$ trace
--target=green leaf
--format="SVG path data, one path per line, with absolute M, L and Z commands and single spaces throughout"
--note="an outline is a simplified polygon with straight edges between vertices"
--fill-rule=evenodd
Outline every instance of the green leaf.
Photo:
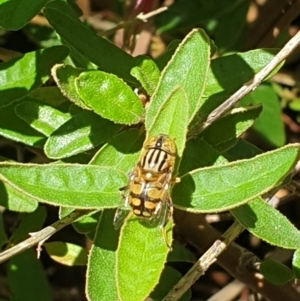
M 286 283 L 294 278 L 294 275 L 292 270 L 286 266 L 274 260 L 270 259 L 266 259 L 261 263 L 260 267 L 260 271 L 266 279 L 267 280 L 272 283 L 276 285 L 282 285 Z
M 37 207 L 39 203 L 35 200 L 14 189 L 10 186 L 2 182 L 0 182 L 0 205 L 12 211 L 21 212 L 30 212 L 34 211 Z
M 71 164 L 52 164 L 48 165 L 30 164 L 19 164 L 0 162 L 0 180 L 35 200 L 59 206 L 96 209 L 119 206 L 120 200 L 119 188 L 124 186 L 127 181 L 126 175 L 119 170 L 107 167 L 101 167 L 89 165 Z
M 269 205 L 260 198 L 257 198 L 240 207 L 231 210 L 231 212 L 236 219 L 250 232 L 254 235 L 269 243 L 269 244 L 278 246 L 283 248 L 294 249 L 300 248 L 300 231 L 283 215 L 277 210 Z
M 161 229 L 158 227 L 151 228 L 141 224 L 135 217 L 124 224 L 120 237 L 119 246 L 117 253 L 117 262 L 116 273 L 119 298 L 123 301 L 137 301 L 144 300 L 150 293 L 158 282 L 169 250 L 164 241 Z M 168 223 L 166 230 L 169 241 L 171 239 L 171 223 Z M 141 276 L 145 270 L 147 273 L 147 281 Z
M 261 150 L 254 145 L 247 141 L 243 139 L 239 138 L 234 146 L 222 154 L 228 161 L 234 161 L 242 159 L 248 159 L 262 153 L 262 150 Z
M 77 164 L 88 164 L 92 158 L 95 152 L 95 150 L 91 150 L 83 153 L 78 154 L 70 157 L 61 159 L 62 160 L 58 160 L 52 163 L 56 164 L 67 163 Z
M 177 88 L 166 98 L 160 109 L 157 113 L 155 117 L 153 118 L 154 122 L 148 129 L 147 127 L 148 133 L 147 132 L 148 138 L 162 133 L 167 134 L 176 142 L 177 152 L 178 156 L 181 157 L 185 146 L 186 136 L 186 131 L 188 124 L 188 104 L 187 96 L 181 88 Z M 147 123 L 148 117 L 148 113 L 145 120 Z
M 88 253 L 86 249 L 82 248 L 82 247 L 71 243 L 59 242 L 48 242 L 44 244 L 46 250 L 49 256 L 55 261 L 68 266 L 77 266 L 86 265 L 87 263 L 87 257 Z
M 13 103 L 14 104 L 1 108 L 0 109 L 0 134 L 4 137 L 14 141 L 23 143 L 26 145 L 40 147 L 45 143 L 46 137 L 35 130 L 33 128 L 20 118 L 19 118 L 15 112 L 15 108 L 17 104 Z
M 41 262 L 37 257 L 35 251 L 31 249 L 23 253 L 17 255 L 10 259 L 8 263 L 8 272 L 7 279 L 9 288 L 14 297 L 13 298 L 14 301 L 25 301 L 23 300 L 38 301 L 42 300 L 45 301 L 49 301 L 53 300 L 52 295 L 46 275 Z M 29 276 L 29 270 L 31 275 L 33 276 Z
M 138 82 L 130 75 L 130 71 L 133 65 L 133 58 L 128 54 L 104 38 L 100 37 L 81 22 L 66 3 L 61 1 L 53 1 L 48 3 L 48 4 L 43 11 L 49 22 L 61 37 L 69 46 L 74 51 L 78 52 L 79 55 L 89 60 L 98 66 L 103 71 L 115 74 L 128 82 L 135 84 Z
M 179 175 L 183 175 L 195 169 L 201 168 L 201 167 L 222 165 L 227 163 L 227 160 L 223 157 L 208 144 L 204 141 L 198 138 L 188 140 L 180 165 L 179 170 Z
M 243 99 L 241 103 L 244 104 L 262 104 L 263 108 L 262 112 L 259 118 L 254 122 L 253 128 L 259 135 L 273 147 L 279 147 L 285 145 L 285 133 L 284 124 L 281 115 L 281 108 L 280 103 L 278 97 L 273 88 L 270 85 L 264 84 L 259 86 L 256 90 L 252 92 Z
M 227 94 L 222 94 L 222 97 L 228 97 L 244 84 L 251 80 L 253 76 L 270 62 L 274 57 L 278 50 L 274 49 L 258 49 L 245 52 L 228 55 L 211 60 L 211 64 L 208 72 L 206 85 L 204 95 L 205 97 L 209 97 L 213 94 L 224 92 Z
M 35 211 L 36 208 L 37 210 L 38 202 L 27 196 L 17 191 L 8 185 L 2 182 L 0 182 L 0 206 L 2 206 L 12 211 L 21 212 L 31 212 Z M 0 157 L 0 161 L 2 162 L 9 161 L 8 159 Z
M 89 164 L 104 166 L 113 166 L 121 170 L 125 173 L 128 174 L 136 164 L 140 155 L 140 153 L 145 137 L 144 133 L 137 129 L 130 129 L 120 133 L 113 138 L 97 152 Z
M 162 273 L 158 284 L 155 288 L 153 292 L 151 292 L 150 297 L 155 300 L 163 300 L 163 299 L 169 292 L 178 282 L 182 277 L 182 276 L 178 271 L 171 267 L 167 266 L 166 266 Z M 190 289 L 185 292 L 185 294 L 178 300 L 183 301 L 187 301 L 191 300 L 191 291 Z
M 178 243 L 177 244 L 175 240 L 172 245 L 172 250 L 168 255 L 167 261 L 170 262 L 186 262 L 195 263 L 197 260 L 197 256 L 189 249 Z
M 272 189 L 279 183 L 281 179 L 287 175 L 297 162 L 299 155 L 299 144 L 291 144 L 280 149 L 262 154 L 251 159 L 232 162 L 225 165 L 214 167 L 209 167 L 195 170 L 182 177 L 180 183 L 174 186 L 172 195 L 174 204 L 180 208 L 185 208 L 197 212 L 218 212 L 228 210 L 243 204 L 252 199 Z
M 211 64 L 208 73 L 205 89 L 203 96 L 201 109 L 197 117 L 198 120 L 193 121 L 193 126 L 195 122 L 200 123 L 205 120 L 209 113 L 211 112 L 242 86 L 253 78 L 253 76 L 272 60 L 277 51 L 273 49 L 258 49 L 242 53 L 238 53 L 221 57 L 211 60 Z
M 174 40 L 172 41 L 171 41 L 167 48 L 167 50 L 159 57 L 155 61 L 159 69 L 159 70 L 163 70 L 167 64 L 171 59 L 180 43 L 180 40 Z
M 256 118 L 258 117 L 262 110 L 262 106 L 255 106 L 251 107 L 245 108 L 240 108 L 222 118 L 219 119 L 210 126 L 203 132 L 201 133 L 200 137 L 213 147 L 217 152 L 223 152 L 230 148 L 237 142 L 237 138 L 243 134 L 248 128 L 252 126 Z
M 63 113 L 60 111 L 52 107 L 39 102 L 33 99 L 27 98 L 15 106 L 15 111 L 18 116 L 33 128 L 37 131 L 49 137 L 54 131 L 71 118 L 68 114 Z
M 294 252 L 292 264 L 294 273 L 296 278 L 299 279 L 300 279 L 300 248 L 299 248 Z
M 188 110 L 188 120 L 191 121 L 193 117 L 201 106 L 201 98 L 204 88 L 209 65 L 210 45 L 208 36 L 201 29 L 195 29 L 190 32 L 181 43 L 170 61 L 163 71 L 157 88 L 154 93 L 147 111 L 147 117 L 145 121 L 146 128 L 148 129 L 152 128 L 157 119 L 156 118 L 157 114 L 161 109 L 165 102 L 176 89 L 180 88 L 187 97 L 189 105 Z
M 92 241 L 95 234 L 96 228 L 98 224 L 100 216 L 101 216 L 102 212 L 96 211 L 98 212 L 93 212 L 89 214 L 87 214 L 81 217 L 74 222 L 72 224 L 76 231 L 81 234 L 87 234 L 90 238 L 92 235 Z M 62 213 L 63 209 L 59 212 Z M 71 209 L 69 208 L 63 208 L 66 209 Z
M 79 68 L 75 68 L 68 65 L 58 64 L 53 67 L 51 72 L 54 79 L 62 93 L 67 98 L 78 106 L 84 109 L 90 110 L 90 109 L 82 100 L 78 94 L 76 89 L 75 82 L 75 81 L 79 76 L 85 69 Z
M 30 213 L 21 215 L 21 221 L 18 226 L 16 230 L 15 230 L 10 238 L 10 242 L 13 244 L 17 244 L 29 237 L 28 236 L 28 233 L 35 232 L 40 230 L 45 220 L 47 215 L 46 210 L 44 206 L 39 206 L 35 211 Z
M 75 80 L 75 84 L 78 94 L 85 104 L 101 116 L 115 122 L 129 125 L 139 123 L 143 116 L 143 107 L 141 101 L 128 85 L 121 79 L 114 75 L 99 71 L 87 71 L 80 74 L 79 77 Z
M 97 301 L 110 300 L 118 300 L 117 289 L 117 285 L 115 277 L 116 267 L 116 252 L 118 244 L 119 231 L 116 231 L 113 227 L 113 221 L 115 210 L 104 210 L 99 221 L 99 225 L 94 239 L 94 243 L 89 254 L 89 260 L 87 270 L 87 279 L 86 290 L 89 300 Z
M 151 96 L 154 92 L 157 86 L 160 76 L 160 71 L 157 66 L 153 60 L 146 56 L 138 56 L 133 59 L 135 60 L 134 66 L 131 71 L 131 75 L 135 77 L 142 85 L 142 86 L 146 91 L 149 96 Z
M 76 115 L 51 134 L 45 145 L 45 152 L 48 157 L 54 159 L 66 158 L 93 148 L 105 142 L 115 134 L 119 130 L 121 126 L 113 123 L 108 120 L 104 119 L 92 112 L 88 111 L 84 111 Z
M 63 105 L 67 102 L 69 102 L 68 98 L 65 97 L 57 87 L 52 86 L 48 87 L 46 86 L 44 87 L 40 87 L 32 91 L 28 96 L 33 99 L 35 99 L 44 103 L 52 106 L 57 108 Z
M 49 0 L 37 0 L 33 1 L 21 0 L 0 0 L 0 26 L 8 30 L 17 30 L 21 28 L 27 24 L 31 19 L 41 11 L 44 6 Z
M 13 102 L 22 98 L 28 94 L 31 91 L 45 83 L 50 75 L 50 70 L 53 65 L 63 60 L 68 54 L 67 48 L 63 46 L 54 46 L 54 47 L 27 53 L 22 56 L 0 64 L 0 80 L 1 84 L 0 91 L 0 107 L 6 106 Z

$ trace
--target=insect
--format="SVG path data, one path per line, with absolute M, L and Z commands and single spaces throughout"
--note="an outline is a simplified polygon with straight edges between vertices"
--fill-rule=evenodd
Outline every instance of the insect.
M 160 134 L 151 138 L 145 142 L 138 162 L 129 175 L 129 180 L 128 185 L 120 189 L 124 191 L 125 207 L 130 208 L 132 213 L 144 222 L 150 225 L 159 225 L 162 229 L 165 242 L 169 246 L 166 239 L 166 235 L 164 229 L 173 212 L 173 208 L 172 201 L 168 192 L 171 183 L 174 182 L 172 175 L 177 151 L 174 141 L 167 135 Z M 117 211 L 114 220 L 115 227 L 119 228 L 120 224 L 126 219 L 127 215 L 124 217 L 121 206 Z M 175 182 L 179 181 L 176 177 Z

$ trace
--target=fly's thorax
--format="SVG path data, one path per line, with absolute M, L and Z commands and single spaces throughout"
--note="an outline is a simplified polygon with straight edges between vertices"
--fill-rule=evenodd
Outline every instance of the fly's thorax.
M 143 147 L 143 150 L 138 164 L 142 170 L 151 172 L 156 173 L 167 173 L 172 172 L 174 166 L 176 154 L 176 146 L 173 140 L 166 135 L 162 135 L 155 136 L 146 141 Z
M 159 149 L 152 148 L 145 151 L 138 164 L 143 171 L 147 171 L 151 173 L 157 174 L 168 173 L 172 172 L 175 161 L 175 156 L 168 153 L 160 149 Z
M 174 142 L 170 137 L 166 135 L 160 134 L 161 135 L 154 136 L 147 140 L 144 144 L 143 149 L 145 150 L 153 148 L 158 149 L 160 149 L 170 154 L 171 155 L 175 156 L 177 151 L 176 148 L 176 146 Z

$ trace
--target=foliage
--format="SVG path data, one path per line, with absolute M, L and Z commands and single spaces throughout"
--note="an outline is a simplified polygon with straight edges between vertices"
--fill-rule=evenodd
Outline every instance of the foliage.
M 272 245 L 295 250 L 294 269 L 281 283 L 299 275 L 300 232 L 281 213 L 267 204 L 262 197 L 289 180 L 288 176 L 299 158 L 299 144 L 284 145 L 284 135 L 278 107 L 273 108 L 277 97 L 267 83 L 246 97 L 240 105 L 245 106 L 223 117 L 203 131 L 199 131 L 209 114 L 270 61 L 277 50 L 261 49 L 211 58 L 215 46 L 203 29 L 192 29 L 180 43 L 155 60 L 145 56 L 134 58 L 96 34 L 79 20 L 76 12 L 64 1 L 51 1 L 44 7 L 46 1 L 36 1 L 35 6 L 27 7 L 28 1 L 23 0 L 10 18 L 1 18 L 11 12 L 13 1 L 2 1 L 0 3 L 0 26 L 9 30 L 21 29 L 42 7 L 45 16 L 61 40 L 60 45 L 30 52 L 0 65 L 0 135 L 6 138 L 44 152 L 52 162 L 48 164 L 34 164 L 13 162 L 5 159 L 0 161 L 0 204 L 7 209 L 26 213 L 12 237 L 8 238 L 0 226 L 0 240 L 2 245 L 13 245 L 25 239 L 27 233 L 40 230 L 45 213 L 39 203 L 60 206 L 62 216 L 75 209 L 90 209 L 92 213 L 73 223 L 77 230 L 93 239 L 93 244 L 88 256 L 86 292 L 89 300 L 144 300 L 148 295 L 160 301 L 180 278 L 179 272 L 164 264 L 173 256 L 179 261 L 191 260 L 189 255 L 174 243 L 171 255 L 159 228 L 147 228 L 135 218 L 130 218 L 119 231 L 113 228 L 114 210 L 122 204 L 119 188 L 126 186 L 129 171 L 136 165 L 144 140 L 161 133 L 169 135 L 176 143 L 178 151 L 176 171 L 182 180 L 171 189 L 174 208 L 200 213 L 231 211 L 234 217 L 249 231 Z M 43 287 L 43 300 L 50 300 L 50 294 L 38 261 L 28 251 L 9 260 L 8 271 L 10 288 L 18 301 L 26 294 L 26 300 L 42 300 L 35 293 L 34 285 Z M 86 253 L 81 247 L 62 242 L 46 244 L 46 250 L 52 258 L 68 265 L 85 264 Z M 220 22 L 214 29 L 216 41 L 224 49 L 230 49 L 222 35 L 245 15 L 244 1 L 238 1 L 230 10 L 221 9 Z M 252 124 L 260 134 L 269 138 L 272 145 L 280 148 L 262 153 L 240 137 Z M 177 24 L 167 21 L 172 11 L 186 6 L 182 0 L 158 21 L 160 31 L 174 30 L 180 26 L 189 28 L 196 17 L 193 12 L 191 20 L 181 19 Z M 145 107 L 132 88 L 144 88 L 151 100 Z M 26 273 L 28 264 L 40 283 L 32 283 Z M 239 18 L 229 23 L 225 21 L 232 11 L 240 11 Z M 172 218 L 166 228 L 168 239 L 172 241 Z M 57 85 L 51 87 L 43 85 L 52 75 Z M 200 25 L 213 26 L 204 17 Z M 214 11 L 217 6 L 212 3 L 205 9 Z M 238 41 L 238 36 L 228 42 L 231 46 Z M 189 290 L 181 300 L 189 300 Z M 25 287 L 14 285 L 23 282 Z M 269 263 L 265 268 L 275 267 Z

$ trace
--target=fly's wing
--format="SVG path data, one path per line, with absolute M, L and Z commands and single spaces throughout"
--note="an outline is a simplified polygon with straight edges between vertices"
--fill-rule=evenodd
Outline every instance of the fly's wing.
M 128 203 L 128 194 L 129 184 L 128 184 L 125 186 L 120 188 L 119 191 L 122 197 L 123 201 L 123 205 L 119 206 L 116 210 L 113 222 L 114 228 L 117 230 L 122 226 L 127 218 L 129 218 L 129 213 L 131 212 L 131 208 Z M 129 176 L 132 176 L 132 173 L 130 173 Z
M 115 229 L 118 230 L 130 216 L 131 214 L 131 210 L 129 206 L 125 206 L 125 205 L 117 208 L 114 218 L 113 224 Z
M 166 196 L 162 204 L 159 215 L 159 226 L 162 228 L 164 228 L 168 222 L 169 220 L 173 215 L 173 206 L 172 201 L 169 195 L 167 193 Z

